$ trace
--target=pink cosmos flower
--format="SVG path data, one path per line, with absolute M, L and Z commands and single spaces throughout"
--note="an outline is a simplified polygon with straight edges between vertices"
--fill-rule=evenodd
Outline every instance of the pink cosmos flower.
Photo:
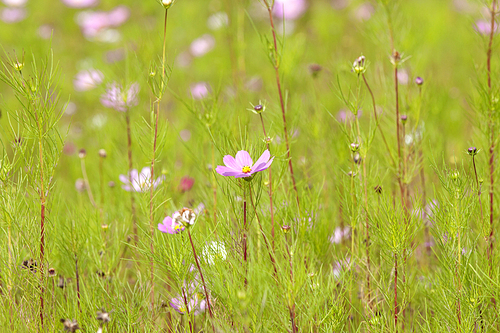
M 84 8 L 96 6 L 99 2 L 99 0 L 62 0 L 62 1 L 66 6 L 74 8 Z
M 270 159 L 270 153 L 267 149 L 254 164 L 248 152 L 242 150 L 238 151 L 235 158 L 229 155 L 224 156 L 223 161 L 226 166 L 217 166 L 216 172 L 223 176 L 233 176 L 236 178 L 245 178 L 250 177 L 257 172 L 262 171 L 268 168 L 272 163 L 274 157 Z
M 283 18 L 286 20 L 294 20 L 300 18 L 305 12 L 307 8 L 307 4 L 306 0 L 275 0 L 273 10 L 274 15 L 279 18 Z
M 75 77 L 73 82 L 75 90 L 81 92 L 90 90 L 94 88 L 102 82 L 105 76 L 100 71 L 93 69 L 88 70 L 84 70 L 77 73 Z
M 206 82 L 199 82 L 190 86 L 190 88 L 193 99 L 199 100 L 204 98 L 209 95 L 210 91 L 209 86 Z
M 182 192 L 186 192 L 190 190 L 193 186 L 195 181 L 193 178 L 186 176 L 182 178 L 179 185 L 179 190 Z
M 195 57 L 200 57 L 204 55 L 210 51 L 215 47 L 215 43 L 216 43 L 215 39 L 212 35 L 208 34 L 204 34 L 204 35 L 196 39 L 192 42 L 190 46 L 190 50 L 191 54 Z
M 21 7 L 20 8 L 16 7 L 6 7 L 8 8 L 3 8 L 1 12 L 0 13 L 0 19 L 5 23 L 16 23 L 21 21 L 25 19 L 27 14 L 26 9 Z
M 474 27 L 477 32 L 482 35 L 490 35 L 491 31 L 491 22 L 489 22 L 485 20 L 479 20 L 475 22 L 475 27 Z M 494 31 L 496 34 L 498 26 L 497 25 L 495 21 L 494 26 Z
M 178 222 L 177 220 L 172 219 L 172 217 L 168 216 L 161 222 L 163 223 L 158 224 L 158 229 L 162 232 L 164 233 L 175 234 L 179 233 L 185 230 L 185 228 L 183 224 Z
M 122 188 L 127 191 L 144 192 L 149 191 L 151 184 L 152 184 L 154 190 L 162 181 L 164 177 L 159 177 L 154 181 L 151 180 L 151 171 L 150 167 L 144 167 L 139 174 L 136 169 L 131 170 L 127 176 L 123 175 L 119 176 L 120 181 L 123 183 Z
M 131 84 L 125 92 L 122 87 L 116 82 L 111 83 L 113 84 L 109 84 L 106 92 L 101 98 L 101 103 L 106 107 L 113 108 L 118 111 L 125 112 L 130 108 L 134 106 L 138 105 L 138 100 L 137 95 L 139 91 L 139 84 L 135 83 Z
M 21 7 L 26 5 L 28 0 L 2 0 L 2 1 L 6 6 L 13 7 Z
M 125 6 L 119 6 L 107 12 L 103 11 L 87 11 L 79 13 L 77 17 L 77 22 L 81 29 L 83 34 L 86 38 L 91 39 L 96 38 L 103 31 L 109 28 L 116 27 L 121 25 L 128 20 L 130 13 L 130 9 Z

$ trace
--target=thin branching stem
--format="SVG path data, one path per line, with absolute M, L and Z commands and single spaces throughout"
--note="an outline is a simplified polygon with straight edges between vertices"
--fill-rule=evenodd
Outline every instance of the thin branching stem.
M 269 191 L 268 191 L 270 202 L 271 225 L 271 231 L 272 247 L 274 250 L 275 244 L 275 232 L 274 213 L 273 202 L 272 181 L 272 173 L 271 168 L 268 168 L 269 178 Z M 269 142 L 264 123 L 262 113 L 259 113 L 263 131 L 265 142 L 266 140 L 266 147 L 269 152 L 271 151 L 270 148 Z
M 138 243 L 138 236 L 136 218 L 135 200 L 134 193 L 134 189 L 132 175 L 133 164 L 132 157 L 132 146 L 131 129 L 129 109 L 128 108 L 125 112 L 127 132 L 127 149 L 128 165 L 129 169 L 128 172 L 130 187 L 131 187 L 130 192 L 131 208 L 132 218 L 133 232 L 135 245 L 139 244 Z

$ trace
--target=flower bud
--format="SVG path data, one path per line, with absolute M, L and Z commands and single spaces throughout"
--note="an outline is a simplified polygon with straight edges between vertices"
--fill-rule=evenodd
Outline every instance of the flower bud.
M 360 147 L 361 146 L 357 143 L 351 143 L 350 146 L 351 151 L 354 153 L 358 151 Z
M 458 171 L 453 171 L 455 172 L 452 172 L 450 176 L 452 180 L 457 180 L 459 177 L 460 176 Z
M 291 226 L 287 225 L 283 225 L 281 228 L 282 230 L 285 234 L 289 233 L 290 229 L 291 231 Z
M 403 125 L 405 125 L 407 121 L 408 118 L 407 115 L 402 115 L 400 118 Z
M 359 75 L 365 73 L 366 69 L 365 64 L 365 58 L 364 56 L 360 56 L 354 61 L 352 69 L 353 72 Z
M 108 183 L 108 187 L 113 188 L 114 188 L 116 184 L 115 183 L 114 181 L 109 181 Z
M 424 81 L 423 78 L 419 77 L 416 77 L 415 79 L 415 83 L 419 86 L 423 85 Z
M 169 9 L 173 4 L 176 1 L 174 0 L 161 0 L 161 3 L 165 9 Z
M 20 62 L 15 62 L 13 65 L 16 71 L 21 72 L 24 67 L 24 63 Z
M 374 189 L 377 194 L 381 194 L 382 192 L 382 187 L 379 185 L 378 185 L 374 187 Z
M 99 156 L 102 158 L 106 158 L 107 156 L 107 154 L 105 150 L 104 149 L 100 149 L 99 152 Z
M 475 147 L 471 147 L 467 149 L 469 150 L 467 151 L 470 156 L 474 156 L 479 152 L 477 148 Z
M 81 159 L 85 158 L 87 153 L 86 154 L 86 150 L 82 148 L 81 150 L 80 148 L 78 155 L 80 159 Z
M 355 153 L 353 157 L 353 160 L 355 164 L 360 164 L 362 160 L 362 159 L 359 153 Z

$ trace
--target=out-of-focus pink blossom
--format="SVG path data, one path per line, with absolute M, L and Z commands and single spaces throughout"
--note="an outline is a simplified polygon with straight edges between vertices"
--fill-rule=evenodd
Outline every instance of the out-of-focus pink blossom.
M 350 229 L 349 227 L 345 227 L 343 228 L 337 227 L 334 232 L 334 233 L 330 238 L 330 242 L 333 244 L 339 244 L 341 243 L 343 239 L 347 239 L 350 235 Z
M 26 9 L 21 7 L 22 8 L 16 7 L 6 7 L 8 8 L 3 8 L 0 14 L 0 19 L 5 23 L 16 23 L 21 21 L 25 19 L 27 14 Z
M 369 20 L 375 11 L 375 9 L 372 4 L 368 3 L 370 2 L 366 2 L 362 4 L 355 10 L 355 17 L 360 21 L 365 21 Z
M 119 6 L 108 12 L 102 11 L 91 11 L 81 12 L 77 17 L 77 21 L 85 37 L 91 39 L 96 38 L 102 31 L 113 27 L 117 27 L 121 25 L 127 21 L 130 15 L 130 11 L 128 7 L 124 6 Z
M 139 85 L 138 83 L 134 83 L 129 86 L 125 91 L 120 84 L 114 82 L 108 86 L 106 92 L 101 98 L 101 103 L 106 107 L 113 108 L 118 111 L 125 112 L 130 108 L 134 106 L 138 105 L 138 99 Z
M 96 6 L 99 2 L 99 0 L 62 0 L 62 1 L 66 6 L 74 8 L 86 8 Z
M 103 81 L 104 75 L 100 71 L 93 69 L 83 70 L 76 74 L 73 82 L 75 90 L 80 92 L 89 90 L 93 89 Z
M 122 188 L 127 191 L 141 192 L 145 192 L 150 190 L 151 184 L 154 190 L 162 182 L 164 177 L 158 177 L 156 180 L 152 181 L 151 176 L 151 171 L 150 167 L 144 167 L 140 173 L 135 169 L 131 170 L 127 176 L 123 175 L 119 176 L 120 181 L 123 183 Z
M 307 9 L 308 5 L 306 0 L 275 0 L 273 9 L 273 13 L 276 17 L 280 18 L 284 18 L 286 20 L 295 20 L 299 18 L 304 14 Z
M 6 6 L 13 7 L 22 7 L 26 5 L 28 1 L 29 0 L 2 0 L 2 1 Z
M 189 129 L 185 129 L 180 131 L 179 135 L 182 141 L 186 142 L 190 140 L 192 135 L 191 136 L 191 131 L 187 130 Z
M 51 38 L 53 30 L 53 28 L 51 25 L 45 24 L 39 27 L 37 31 L 38 34 L 41 38 L 46 40 Z
M 339 122 L 343 122 L 352 121 L 354 120 L 354 115 L 351 111 L 344 109 L 343 109 L 338 112 L 336 117 Z M 362 110 L 359 110 L 358 113 L 358 118 L 360 118 L 362 114 Z
M 191 54 L 195 57 L 200 57 L 204 55 L 210 51 L 215 47 L 215 38 L 211 35 L 209 34 L 205 34 L 200 37 L 196 39 L 192 42 L 190 46 L 190 50 Z
M 205 82 L 200 82 L 193 84 L 190 88 L 192 97 L 197 100 L 202 99 L 208 96 L 210 92 L 209 85 Z
M 482 35 L 490 35 L 491 33 L 491 22 L 489 22 L 485 20 L 477 20 L 474 27 L 475 31 Z M 498 26 L 496 22 L 494 24 L 494 33 L 497 33 L 497 30 Z
M 195 181 L 193 178 L 186 176 L 182 178 L 179 185 L 179 190 L 182 192 L 186 192 L 190 190 L 193 186 Z
M 409 81 L 409 77 L 408 72 L 404 69 L 400 69 L 397 74 L 398 80 L 399 83 L 403 85 L 407 85 Z

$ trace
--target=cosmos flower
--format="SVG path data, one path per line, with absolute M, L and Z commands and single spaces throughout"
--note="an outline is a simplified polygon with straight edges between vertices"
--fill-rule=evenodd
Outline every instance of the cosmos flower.
M 81 29 L 84 36 L 88 39 L 94 39 L 104 32 L 111 28 L 120 26 L 127 21 L 130 15 L 130 9 L 125 6 L 118 6 L 108 12 L 102 11 L 86 11 L 82 12 L 77 15 L 77 22 Z
M 84 8 L 96 6 L 99 2 L 99 0 L 62 0 L 62 1 L 66 6 L 74 8 Z
M 208 34 L 205 34 L 200 37 L 196 39 L 192 42 L 190 46 L 190 50 L 191 54 L 195 57 L 200 57 L 204 55 L 210 51 L 215 47 L 215 43 L 216 43 L 215 39 L 212 35 Z
M 2 1 L 6 6 L 13 7 L 21 7 L 26 5 L 28 1 L 29 0 L 2 0 Z
M 195 181 L 193 178 L 186 176 L 182 178 L 179 185 L 179 190 L 182 192 L 186 192 L 190 190 L 193 186 Z
M 73 81 L 74 86 L 75 90 L 80 92 L 87 91 L 93 89 L 103 81 L 104 75 L 100 71 L 93 69 L 83 70 L 77 73 Z
M 479 34 L 484 35 L 490 35 L 491 33 L 491 22 L 489 22 L 485 20 L 480 20 L 476 21 L 474 28 Z M 496 34 L 498 26 L 497 25 L 495 21 L 494 26 L 494 31 Z
M 286 20 L 294 20 L 300 18 L 305 12 L 308 6 L 306 0 L 275 0 L 273 10 L 274 15 L 279 18 L 283 18 Z
M 106 107 L 113 108 L 118 111 L 125 112 L 130 108 L 134 106 L 138 105 L 138 101 L 139 83 L 133 83 L 124 91 L 121 85 L 116 82 L 112 82 L 114 83 L 108 85 L 106 92 L 101 98 L 101 103 Z
M 153 183 L 151 177 L 151 171 L 150 167 L 144 167 L 139 174 L 136 169 L 131 170 L 127 176 L 123 175 L 119 175 L 119 179 L 125 184 L 121 186 L 125 191 L 144 192 L 149 191 L 151 184 L 152 183 L 154 190 L 162 181 L 164 177 L 158 177 Z
M 16 23 L 21 21 L 25 19 L 27 14 L 26 9 L 21 7 L 22 8 L 14 7 L 6 7 L 8 8 L 3 8 L 1 12 L 0 13 L 0 19 L 5 23 Z
M 185 227 L 189 227 L 193 225 L 196 219 L 196 215 L 194 211 L 192 209 L 184 208 L 174 213 L 172 216 L 173 223 L 182 225 Z
M 168 216 L 161 222 L 163 223 L 158 224 L 158 229 L 162 232 L 164 233 L 175 234 L 179 233 L 185 230 L 185 228 L 182 224 L 177 222 L 169 216 Z
M 190 88 L 193 99 L 199 100 L 204 98 L 209 95 L 210 91 L 208 84 L 205 82 L 200 82 L 193 84 Z
M 341 227 L 337 227 L 334 232 L 334 233 L 330 238 L 330 242 L 333 244 L 337 244 L 341 243 L 343 239 L 347 239 L 350 235 L 350 227 L 345 227 L 342 229 Z
M 274 157 L 270 159 L 270 153 L 267 149 L 254 164 L 248 152 L 242 150 L 238 151 L 235 158 L 229 155 L 224 156 L 223 161 L 226 166 L 217 166 L 216 172 L 223 176 L 233 176 L 236 178 L 245 178 L 250 177 L 257 172 L 262 171 L 268 168 L 272 163 Z

